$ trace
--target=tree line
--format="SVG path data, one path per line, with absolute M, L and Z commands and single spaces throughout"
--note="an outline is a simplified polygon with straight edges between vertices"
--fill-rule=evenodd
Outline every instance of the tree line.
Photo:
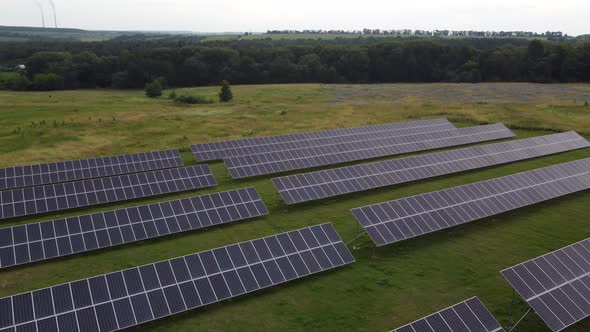
M 466 30 L 423 30 L 401 29 L 365 29 L 359 30 L 312 30 L 308 29 L 304 30 L 267 30 L 266 34 L 295 34 L 335 34 L 358 35 L 375 35 L 398 36 L 412 36 L 467 37 L 479 37 L 514 38 L 541 38 L 558 39 L 569 37 L 560 31 L 548 31 L 541 33 L 526 31 L 488 31 Z
M 357 39 L 287 41 L 265 40 L 245 40 L 198 42 L 179 37 L 155 40 L 130 39 L 93 43 L 14 43 L 0 46 L 0 68 L 15 68 L 22 63 L 25 69 L 18 69 L 20 80 L 16 85 L 0 81 L 0 88 L 38 90 L 91 88 L 142 89 L 147 83 L 157 80 L 170 87 L 214 85 L 226 80 L 234 84 L 301 83 L 319 82 L 330 83 L 456 82 L 590 82 L 590 42 L 578 42 L 527 40 L 501 42 L 497 39 L 452 39 L 444 42 L 440 39 L 372 37 Z

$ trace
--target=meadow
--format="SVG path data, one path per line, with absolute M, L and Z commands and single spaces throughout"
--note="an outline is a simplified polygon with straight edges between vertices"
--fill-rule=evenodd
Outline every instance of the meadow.
M 513 128 L 518 139 L 574 129 L 590 139 L 590 107 L 584 105 L 590 98 L 590 85 L 476 84 L 443 84 L 335 85 L 303 84 L 292 85 L 233 86 L 235 99 L 232 103 L 186 106 L 175 104 L 166 98 L 148 99 L 139 91 L 88 90 L 38 93 L 0 92 L 0 166 L 6 166 L 171 148 L 181 148 L 186 165 L 196 163 L 189 151 L 189 144 L 238 138 L 440 117 L 448 117 L 457 127 L 502 122 Z M 529 308 L 523 303 L 511 306 L 512 290 L 498 272 L 507 267 L 589 237 L 590 192 L 584 192 L 378 249 L 372 248 L 366 237 L 354 243 L 356 264 L 138 327 L 138 331 L 387 331 L 473 296 L 478 296 L 503 325 L 511 325 Z M 357 225 L 349 210 L 360 206 L 451 187 L 578 159 L 590 157 L 590 148 L 547 157 L 323 200 L 318 202 L 286 207 L 267 176 L 246 180 L 232 180 L 222 162 L 209 163 L 220 185 L 210 189 L 47 215 L 3 221 L 2 227 L 69 216 L 250 186 L 256 187 L 270 211 L 270 216 L 228 225 L 0 271 L 0 297 L 161 260 L 310 225 L 332 222 L 345 241 L 355 237 Z M 514 332 L 549 331 L 537 316 L 529 314 Z M 214 98 L 218 87 L 178 89 L 176 92 Z M 590 320 L 568 328 L 568 332 L 590 330 Z

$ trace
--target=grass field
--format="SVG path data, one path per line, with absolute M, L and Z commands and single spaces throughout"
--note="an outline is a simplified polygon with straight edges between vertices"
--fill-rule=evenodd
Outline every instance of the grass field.
M 181 148 L 186 163 L 194 163 L 188 149 L 189 143 L 411 120 L 419 118 L 447 117 L 460 127 L 501 121 L 514 127 L 519 138 L 547 134 L 553 131 L 576 130 L 590 138 L 590 110 L 583 102 L 590 99 L 590 85 L 466 84 L 403 85 L 297 85 L 237 86 L 233 88 L 236 99 L 231 103 L 180 107 L 165 99 L 146 99 L 141 91 L 112 91 L 104 90 L 39 93 L 0 92 L 0 166 L 80 158 L 167 148 Z M 358 263 L 346 267 L 135 328 L 140 331 L 386 331 L 477 294 L 504 326 L 513 322 L 528 309 L 524 304 L 516 305 L 511 313 L 511 288 L 499 274 L 499 270 L 590 236 L 590 192 L 585 192 L 375 250 L 367 245 L 352 251 Z M 590 156 L 590 148 L 552 156 L 345 196 L 287 208 L 267 177 L 240 181 L 232 180 L 222 162 L 210 163 L 220 186 L 214 188 L 157 198 L 3 222 L 7 226 L 73 215 L 250 186 L 257 187 L 271 213 L 267 217 L 66 258 L 0 271 L 0 297 L 126 268 L 319 223 L 332 222 L 345 240 L 352 239 L 357 228 L 351 208 L 506 175 Z M 514 332 L 549 331 L 536 315 L 529 315 Z M 218 88 L 208 87 L 181 91 L 213 98 Z M 569 328 L 568 332 L 590 330 L 590 320 Z

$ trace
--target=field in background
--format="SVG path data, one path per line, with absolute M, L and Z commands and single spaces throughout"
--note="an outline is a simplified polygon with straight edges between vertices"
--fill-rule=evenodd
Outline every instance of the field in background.
M 235 99 L 233 103 L 192 106 L 179 106 L 166 99 L 146 99 L 141 91 L 113 91 L 103 90 L 38 93 L 0 92 L 0 166 L 89 157 L 166 148 L 183 148 L 185 162 L 194 164 L 187 147 L 192 143 L 238 138 L 446 116 L 459 126 L 503 122 L 517 128 L 518 138 L 547 134 L 551 131 L 577 130 L 590 138 L 590 108 L 583 105 L 590 97 L 590 85 L 481 84 L 320 85 L 233 86 Z M 367 246 L 353 251 L 358 263 L 347 267 L 136 328 L 140 331 L 385 331 L 475 295 L 505 324 L 515 320 L 528 308 L 521 303 L 510 312 L 511 289 L 498 272 L 504 268 L 590 236 L 588 224 L 590 191 L 375 250 Z M 590 156 L 589 149 L 346 196 L 288 208 L 283 204 L 268 177 L 239 181 L 232 180 L 222 162 L 211 163 L 212 169 L 220 185 L 212 189 L 64 213 L 58 216 L 73 215 L 255 185 L 272 213 L 267 217 L 203 231 L 198 231 L 18 268 L 0 271 L 0 296 L 12 294 L 160 260 L 309 225 L 332 222 L 345 240 L 351 239 L 358 228 L 348 209 L 356 207 L 491 178 Z M 548 331 L 536 316 L 530 314 L 515 332 Z M 178 92 L 214 98 L 218 87 L 176 90 Z M 56 214 L 1 223 L 5 226 L 57 218 Z M 590 330 L 589 321 L 572 327 L 567 332 Z
M 53 41 L 84 42 L 99 42 L 106 41 L 123 36 L 134 36 L 141 35 L 155 37 L 166 35 L 191 35 L 191 32 L 183 31 L 173 31 L 169 32 L 165 31 L 119 31 L 97 30 L 88 30 L 65 28 L 57 28 L 49 27 L 45 28 L 35 27 L 5 26 L 0 25 L 0 42 Z
M 590 85 L 480 84 L 404 84 L 380 85 L 334 85 L 303 84 L 293 85 L 233 86 L 235 99 L 232 103 L 188 106 L 177 105 L 165 98 L 148 100 L 141 91 L 83 90 L 77 91 L 26 93 L 0 91 L 0 154 L 0 166 L 130 152 L 158 148 L 181 147 L 187 148 L 190 143 L 342 127 L 357 126 L 427 117 L 447 117 L 455 121 L 477 124 L 503 122 L 514 127 L 563 131 L 573 130 L 590 135 L 590 107 L 583 106 L 585 101 L 590 101 Z M 217 87 L 178 89 L 177 94 L 193 94 L 216 99 Z

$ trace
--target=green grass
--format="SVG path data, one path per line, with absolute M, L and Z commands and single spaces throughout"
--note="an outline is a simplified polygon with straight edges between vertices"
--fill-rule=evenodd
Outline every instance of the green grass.
M 458 100 L 444 104 L 427 92 L 439 89 L 439 85 L 423 85 L 400 101 L 385 100 L 391 93 L 406 86 L 379 86 L 272 85 L 268 86 L 238 86 L 233 88 L 236 100 L 228 104 L 180 106 L 164 99 L 148 99 L 139 91 L 71 91 L 55 93 L 24 93 L 0 92 L 0 162 L 1 166 L 168 148 L 183 148 L 184 162 L 193 163 L 187 149 L 189 144 L 216 140 L 409 120 L 446 115 L 460 126 L 483 122 L 504 121 L 519 127 L 532 127 L 556 130 L 587 130 L 590 113 L 572 101 L 546 103 L 550 90 L 535 100 L 510 99 L 498 92 L 498 101 L 481 104 Z M 140 331 L 386 331 L 473 296 L 478 296 L 504 325 L 514 321 L 528 308 L 520 303 L 510 316 L 511 288 L 498 273 L 502 269 L 590 236 L 588 224 L 590 192 L 577 194 L 374 250 L 365 238 L 356 244 L 364 244 L 353 252 L 357 262 L 349 266 L 139 327 Z M 506 175 L 590 156 L 590 148 L 547 157 L 334 198 L 299 206 L 285 207 L 268 177 L 240 181 L 232 180 L 222 162 L 209 163 L 220 185 L 211 189 L 3 222 L 4 226 L 14 225 L 255 185 L 270 210 L 270 216 L 206 230 L 191 232 L 71 257 L 0 271 L 0 297 L 122 269 L 319 223 L 332 222 L 345 241 L 352 239 L 358 228 L 349 210 L 356 207 Z M 515 332 L 548 331 L 538 317 L 530 314 Z M 208 87 L 184 91 L 213 98 L 218 88 Z M 515 129 L 519 138 L 543 135 L 550 131 Z M 557 96 L 564 89 L 589 89 L 587 85 L 569 86 L 554 86 Z M 459 85 L 446 88 L 473 95 L 472 87 Z M 590 322 L 584 322 L 566 331 L 588 331 Z M 343 87 L 355 93 L 351 97 L 341 95 Z M 429 104 L 420 103 L 424 98 L 434 98 Z

